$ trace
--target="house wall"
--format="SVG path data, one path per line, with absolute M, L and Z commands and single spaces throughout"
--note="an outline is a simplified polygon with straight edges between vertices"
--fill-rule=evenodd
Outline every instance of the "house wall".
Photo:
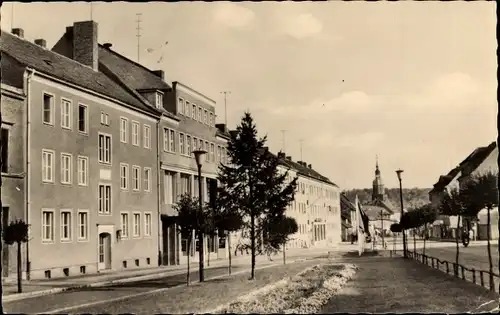
M 31 159 L 30 176 L 31 196 L 30 221 L 32 225 L 32 239 L 30 243 L 31 274 L 33 278 L 43 278 L 45 270 L 51 270 L 51 277 L 62 276 L 62 268 L 69 268 L 69 275 L 80 273 L 80 267 L 85 266 L 86 273 L 96 272 L 98 263 L 98 229 L 106 226 L 111 235 L 111 268 L 116 270 L 124 268 L 123 261 L 127 261 L 127 268 L 135 268 L 135 260 L 139 260 L 140 267 L 156 265 L 158 250 L 158 222 L 156 166 L 156 119 L 133 111 L 115 103 L 73 88 L 34 75 L 31 90 L 31 120 L 30 145 Z M 54 183 L 42 183 L 42 149 L 49 149 L 55 151 L 54 176 Z M 54 240 L 50 242 L 42 242 L 41 209 L 50 209 L 54 211 Z M 111 135 L 111 165 L 98 162 L 98 136 L 100 132 Z M 111 213 L 107 215 L 98 213 L 99 203 L 99 183 L 111 184 Z M 54 97 L 54 125 L 49 125 L 42 123 L 43 92 L 53 93 Z M 61 241 L 60 214 L 61 209 L 72 209 L 72 237 L 70 241 Z M 72 130 L 66 130 L 61 127 L 61 96 L 72 101 Z M 63 152 L 72 154 L 72 184 L 61 184 L 61 156 Z M 87 210 L 89 219 L 87 240 L 78 240 L 77 214 L 79 210 Z M 84 186 L 78 185 L 77 156 L 88 156 L 88 185 Z M 78 103 L 82 103 L 88 106 L 88 134 L 83 134 L 77 131 Z M 129 163 L 129 184 L 127 191 L 120 189 L 120 163 Z M 129 212 L 129 238 L 120 240 L 118 231 L 122 229 L 120 212 Z M 132 191 L 132 165 L 141 166 L 140 191 Z M 120 117 L 125 117 L 129 119 L 127 144 L 120 141 Z M 139 136 L 139 146 L 132 146 L 131 141 L 131 121 L 140 122 Z M 140 237 L 132 237 L 133 212 L 140 213 L 141 225 Z M 149 149 L 143 147 L 143 127 L 146 123 L 150 128 L 151 145 Z M 150 192 L 144 191 L 144 167 L 151 167 Z M 151 214 L 151 236 L 145 236 L 145 213 Z M 101 124 L 101 111 L 109 116 L 109 126 Z
M 2 84 L 1 93 L 2 119 L 1 128 L 8 130 L 8 141 L 6 144 L 8 152 L 7 161 L 3 161 L 7 166 L 7 172 L 2 172 L 2 187 L 1 192 L 2 206 L 6 211 L 4 215 L 2 208 L 2 224 L 7 224 L 17 219 L 22 219 L 26 221 L 25 215 L 24 162 L 24 127 L 25 101 L 24 92 L 20 89 L 8 85 Z M 2 258 L 3 276 L 15 275 L 17 263 L 17 248 L 14 246 L 8 246 L 3 242 L 2 251 Z M 25 248 L 22 249 L 23 255 L 22 270 L 26 271 L 25 256 Z

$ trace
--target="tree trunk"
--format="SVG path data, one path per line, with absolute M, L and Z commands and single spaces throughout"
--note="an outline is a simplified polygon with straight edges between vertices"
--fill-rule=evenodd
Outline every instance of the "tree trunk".
M 423 242 L 423 255 L 425 255 L 426 244 L 427 228 L 427 223 L 425 223 L 424 226 Z
M 250 233 L 251 243 L 251 274 L 250 279 L 253 280 L 255 276 L 255 256 L 256 247 L 255 249 L 256 242 L 255 237 L 255 217 L 252 213 L 251 218 L 251 229 Z
M 232 258 L 231 254 L 231 250 L 230 233 L 229 231 L 227 234 L 227 238 L 228 256 L 228 274 L 231 275 L 232 263 L 231 258 Z
M 189 286 L 190 282 L 190 259 L 191 251 L 190 253 L 191 246 L 190 246 L 192 239 L 192 235 L 193 234 L 189 233 L 189 238 L 187 244 L 187 277 L 186 275 L 187 286 Z
M 286 242 L 284 242 L 283 245 L 283 264 L 286 264 Z
M 3 220 L 3 205 L 1 197 L 2 195 L 1 191 L 2 187 L 2 176 L 0 171 L 0 220 L 4 221 Z M 0 285 L 0 314 L 3 314 L 3 292 L 2 285 Z M 4 254 L 3 253 L 3 250 L 5 250 L 3 247 L 3 239 L 2 235 L 3 235 L 2 227 L 3 222 L 0 222 L 0 240 L 1 249 L 0 253 Z M 0 265 L 0 283 L 3 277 L 3 267 L 1 262 Z M 3 163 L 3 162 L 1 154 L 0 155 L 0 169 Z M 0 110 L 0 125 L 3 120 L 2 121 L 2 117 L 1 108 Z M 0 137 L 0 152 L 3 145 L 3 144 Z
M 207 265 L 209 268 L 210 264 L 210 257 L 211 251 L 212 237 L 210 236 L 207 241 L 207 246 L 208 250 L 207 257 Z
M 459 256 L 459 229 L 461 217 L 462 216 L 458 215 L 456 233 L 455 237 L 456 243 L 456 266 L 455 264 L 454 272 L 455 276 L 458 276 L 458 272 Z
M 487 247 L 489 263 L 489 275 L 490 289 L 494 290 L 493 271 L 493 265 L 492 260 L 491 245 L 490 241 L 491 235 L 491 216 L 490 211 L 491 213 L 491 208 L 489 205 L 487 208 Z
M 22 293 L 22 259 L 21 242 L 17 242 L 17 285 L 18 293 Z

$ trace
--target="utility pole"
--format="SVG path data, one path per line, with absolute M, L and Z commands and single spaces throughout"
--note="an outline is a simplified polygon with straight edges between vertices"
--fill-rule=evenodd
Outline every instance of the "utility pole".
M 300 160 L 303 161 L 303 149 L 302 151 L 303 147 L 303 143 L 304 139 L 300 139 L 299 141 L 300 145 Z
M 231 94 L 231 91 L 223 91 L 219 93 L 224 94 L 224 98 L 225 114 L 225 124 L 227 128 L 227 94 Z
M 137 61 L 139 64 L 140 60 L 140 36 L 141 38 L 140 30 L 141 32 L 140 24 L 142 21 L 141 19 L 142 13 L 137 13 L 136 15 L 137 17 L 137 21 L 136 19 L 137 25 L 137 29 L 136 27 L 137 33 L 136 35 L 137 39 Z
M 11 30 L 13 29 L 14 25 L 14 2 L 12 2 L 11 5 Z
M 281 130 L 282 136 L 282 149 L 284 153 L 286 152 L 285 141 L 285 133 L 288 131 L 286 130 Z
M 90 19 L 92 22 L 93 18 L 93 3 L 91 0 L 90 5 Z

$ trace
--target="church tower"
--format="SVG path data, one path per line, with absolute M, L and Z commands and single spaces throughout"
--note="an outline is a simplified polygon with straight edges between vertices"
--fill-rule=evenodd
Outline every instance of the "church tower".
M 378 157 L 376 158 L 376 162 L 375 179 L 373 180 L 372 193 L 372 201 L 378 200 L 383 201 L 385 192 L 384 191 L 384 186 L 382 182 L 382 181 L 378 164 Z

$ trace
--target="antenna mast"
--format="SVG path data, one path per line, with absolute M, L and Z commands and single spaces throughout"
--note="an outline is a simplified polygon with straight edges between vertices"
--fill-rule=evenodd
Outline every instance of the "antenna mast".
M 141 38 L 140 30 L 141 32 L 140 23 L 142 22 L 141 17 L 142 13 L 137 13 L 137 21 L 136 19 L 137 25 L 137 29 L 136 27 L 137 33 L 136 35 L 137 39 L 137 62 L 141 61 L 140 60 L 140 36 Z
M 227 128 L 227 94 L 231 94 L 231 92 L 229 91 L 223 91 L 220 93 L 224 94 L 224 98 L 225 114 L 225 124 Z
M 93 2 L 90 2 L 90 19 L 92 22 L 93 18 Z
M 285 141 L 285 133 L 288 131 L 286 130 L 281 130 L 282 136 L 282 146 L 283 152 L 286 152 Z
M 300 160 L 303 161 L 303 154 L 302 154 L 303 152 L 302 147 L 304 139 L 300 139 L 299 141 L 300 145 Z

